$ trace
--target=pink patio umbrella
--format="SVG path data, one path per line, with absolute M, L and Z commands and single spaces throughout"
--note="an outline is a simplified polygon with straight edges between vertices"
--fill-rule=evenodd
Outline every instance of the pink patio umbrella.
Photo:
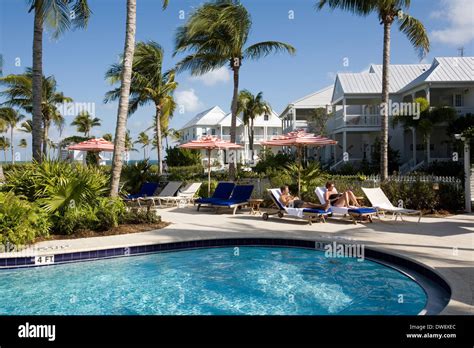
M 102 138 L 93 138 L 95 139 L 90 139 L 74 145 L 69 146 L 67 150 L 74 150 L 92 152 L 113 152 L 114 150 L 114 144 Z
M 267 141 L 263 141 L 259 144 L 266 146 L 294 146 L 297 148 L 297 152 L 298 164 L 301 165 L 301 154 L 303 147 L 307 146 L 316 147 L 324 146 L 329 145 L 336 145 L 337 141 L 320 135 L 316 135 L 312 133 L 308 133 L 301 129 L 299 129 L 280 136 L 277 136 Z M 300 189 L 301 187 L 300 178 L 301 174 L 299 169 L 298 171 L 298 195 L 300 195 Z
M 211 165 L 211 154 L 212 150 L 217 149 L 239 149 L 243 146 L 227 141 L 225 141 L 213 136 L 204 136 L 197 140 L 194 140 L 184 144 L 177 146 L 181 148 L 192 149 L 203 149 L 207 150 L 208 160 L 208 195 L 210 195 L 211 173 L 211 169 L 210 171 Z

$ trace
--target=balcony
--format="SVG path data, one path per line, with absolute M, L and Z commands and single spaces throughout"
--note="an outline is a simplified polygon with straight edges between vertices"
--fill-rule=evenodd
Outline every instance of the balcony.
M 242 136 L 244 135 L 236 135 L 236 143 L 241 143 L 245 141 L 244 137 Z M 231 140 L 231 136 L 229 135 L 222 135 L 221 139 L 224 140 L 229 141 Z
M 292 121 L 289 126 L 283 129 L 283 133 L 287 133 L 292 131 L 296 129 L 301 129 L 308 130 L 308 121 L 306 120 L 296 120 L 296 122 L 294 125 Z
M 335 124 L 335 129 L 342 128 L 374 128 L 376 131 L 381 125 L 381 119 L 379 114 L 372 114 L 368 115 L 346 115 L 345 120 L 343 116 L 336 116 L 334 124 Z

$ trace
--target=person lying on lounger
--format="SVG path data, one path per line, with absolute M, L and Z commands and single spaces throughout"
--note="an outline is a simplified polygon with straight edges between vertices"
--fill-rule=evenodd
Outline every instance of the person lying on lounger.
M 326 185 L 325 201 L 328 202 L 333 206 L 342 207 L 349 207 L 351 206 L 360 207 L 356 197 L 352 191 L 348 190 L 342 193 L 339 193 L 332 182 L 327 182 Z
M 298 197 L 296 196 L 292 196 L 289 191 L 289 189 L 287 185 L 280 187 L 281 194 L 280 198 L 280 202 L 286 207 L 297 208 L 311 208 L 325 210 L 329 207 L 329 202 L 325 205 L 310 203 L 311 202 L 306 202 L 302 200 Z

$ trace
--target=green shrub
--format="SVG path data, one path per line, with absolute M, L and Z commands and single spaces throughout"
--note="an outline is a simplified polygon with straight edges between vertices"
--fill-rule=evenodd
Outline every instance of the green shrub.
M 121 175 L 121 181 L 124 183 L 123 190 L 129 193 L 137 193 L 145 182 L 158 182 L 159 178 L 157 173 L 159 168 L 155 165 L 151 165 L 148 160 L 144 160 L 135 163 L 131 165 L 127 165 L 123 167 Z
M 180 181 L 193 180 L 198 178 L 200 179 L 204 177 L 204 170 L 202 164 L 195 164 L 197 165 L 188 166 L 172 167 L 168 167 L 168 175 L 169 173 L 168 180 L 176 180 Z
M 166 162 L 169 167 L 188 166 L 192 166 L 196 165 L 201 164 L 201 152 L 198 150 L 192 150 L 176 147 L 172 148 L 167 148 L 166 151 L 167 155 L 166 156 Z
M 264 173 L 268 171 L 266 170 L 273 169 L 281 169 L 294 160 L 293 156 L 291 155 L 279 153 L 275 155 L 271 150 L 267 150 L 261 154 L 261 159 L 256 165 L 253 170 L 258 173 Z
M 3 244 L 10 243 L 16 245 L 26 244 L 33 242 L 36 237 L 43 236 L 48 236 L 51 224 L 46 213 L 36 205 L 19 196 L 15 196 L 14 192 L 0 193 L 0 242 Z
M 127 224 L 144 224 L 157 223 L 161 222 L 161 217 L 156 215 L 155 212 L 151 211 L 143 210 L 137 210 L 139 211 L 134 211 L 128 212 L 122 216 L 120 223 Z

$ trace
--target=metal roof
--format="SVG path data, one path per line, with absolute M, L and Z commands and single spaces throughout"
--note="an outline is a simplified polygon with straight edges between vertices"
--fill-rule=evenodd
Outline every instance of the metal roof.
M 181 129 L 184 129 L 200 125 L 215 125 L 219 123 L 226 115 L 224 111 L 218 106 L 215 106 L 202 112 L 193 117 L 190 121 L 185 124 Z

